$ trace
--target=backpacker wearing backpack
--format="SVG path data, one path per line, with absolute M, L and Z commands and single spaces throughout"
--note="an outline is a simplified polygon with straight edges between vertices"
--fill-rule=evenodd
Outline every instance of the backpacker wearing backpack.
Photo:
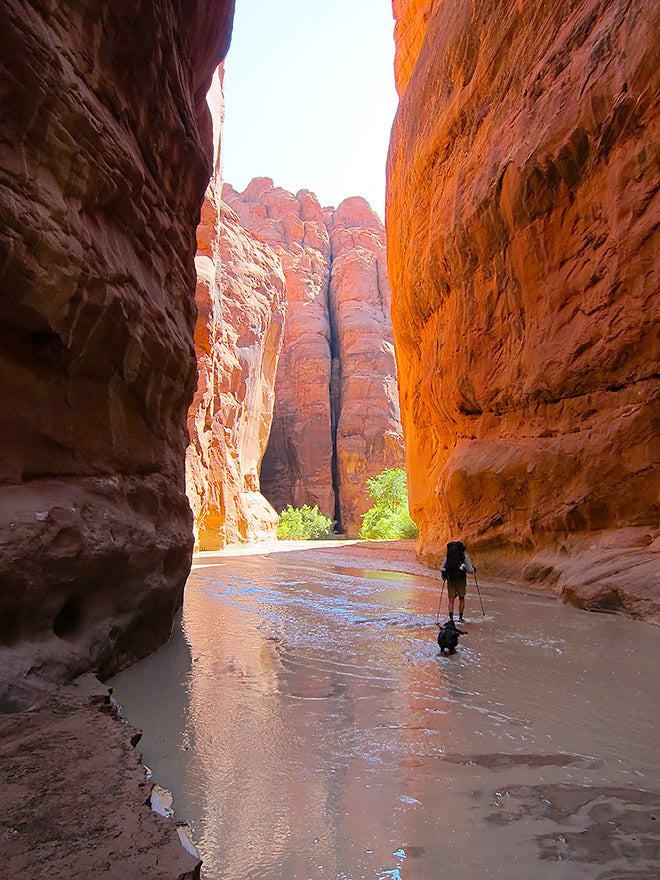
M 465 561 L 465 545 L 459 541 L 452 541 L 447 544 L 447 554 L 441 570 L 442 578 L 453 582 L 466 582 L 466 575 L 465 570 L 461 568 Z

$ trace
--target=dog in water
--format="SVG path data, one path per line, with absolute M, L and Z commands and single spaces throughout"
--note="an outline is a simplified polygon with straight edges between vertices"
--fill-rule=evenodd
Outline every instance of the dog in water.
M 444 656 L 445 650 L 449 654 L 454 654 L 458 642 L 459 636 L 467 634 L 465 632 L 458 629 L 454 623 L 453 619 L 449 619 L 439 630 L 437 641 L 441 652 Z

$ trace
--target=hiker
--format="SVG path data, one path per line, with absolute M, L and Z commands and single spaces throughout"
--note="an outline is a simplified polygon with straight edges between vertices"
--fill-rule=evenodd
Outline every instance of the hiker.
M 465 551 L 465 545 L 460 541 L 452 541 L 447 544 L 447 553 L 441 569 L 441 578 L 447 582 L 449 617 L 453 621 L 454 603 L 457 595 L 459 598 L 459 620 L 462 621 L 465 607 L 466 583 L 466 572 L 475 574 L 476 570 Z

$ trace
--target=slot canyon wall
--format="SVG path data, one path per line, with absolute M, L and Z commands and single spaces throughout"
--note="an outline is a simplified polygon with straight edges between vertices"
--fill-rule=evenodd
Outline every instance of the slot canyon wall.
M 206 192 L 197 233 L 197 277 L 196 298 L 198 314 L 195 336 L 199 383 L 188 414 L 190 442 L 186 455 L 186 486 L 193 513 L 197 549 L 209 550 L 275 536 L 279 516 L 259 491 L 259 469 L 271 429 L 277 366 L 283 337 L 286 306 L 285 281 L 279 256 L 242 226 L 236 214 L 220 200 L 218 174 Z
M 0 145 L 0 421 L 0 703 L 6 707 L 26 705 L 40 689 L 91 668 L 105 675 L 150 652 L 168 636 L 189 569 L 192 546 L 192 520 L 184 489 L 186 414 L 197 381 L 194 346 L 195 232 L 202 198 L 213 168 L 212 120 L 205 99 L 213 72 L 228 48 L 233 12 L 231 0 L 156 0 L 150 3 L 4 2 L 0 3 L 2 114 Z
M 405 465 L 390 314 L 391 296 L 387 277 L 384 226 L 362 197 L 347 198 L 338 208 L 322 208 L 314 194 L 303 189 L 294 196 L 266 178 L 255 178 L 240 195 L 228 184 L 223 185 L 223 200 L 235 211 L 244 227 L 273 248 L 281 260 L 286 282 L 287 313 L 283 344 L 276 380 L 273 425 L 260 472 L 261 491 L 277 510 L 308 504 L 335 519 L 343 533 L 356 536 L 370 501 L 365 493 L 366 479 L 389 467 Z
M 412 515 L 420 529 L 419 558 L 436 567 L 443 558 L 446 540 L 460 536 L 467 542 L 482 571 L 544 584 L 581 607 L 630 613 L 660 623 L 659 441 L 660 99 L 660 21 L 655 4 L 646 0 L 590 0 L 550 3 L 395 0 L 396 77 L 400 100 L 390 143 L 386 217 L 389 269 Z

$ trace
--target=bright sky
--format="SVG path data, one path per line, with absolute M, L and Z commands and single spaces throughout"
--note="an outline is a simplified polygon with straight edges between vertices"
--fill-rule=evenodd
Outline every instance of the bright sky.
M 382 218 L 384 210 L 385 166 L 391 125 L 397 105 L 393 74 L 394 42 L 391 0 L 237 0 L 232 42 L 225 66 L 225 120 L 222 143 L 223 179 L 241 192 L 253 177 L 271 177 L 277 185 L 294 192 L 306 187 L 317 195 L 322 205 L 337 205 L 346 197 L 357 195 L 365 197 Z

